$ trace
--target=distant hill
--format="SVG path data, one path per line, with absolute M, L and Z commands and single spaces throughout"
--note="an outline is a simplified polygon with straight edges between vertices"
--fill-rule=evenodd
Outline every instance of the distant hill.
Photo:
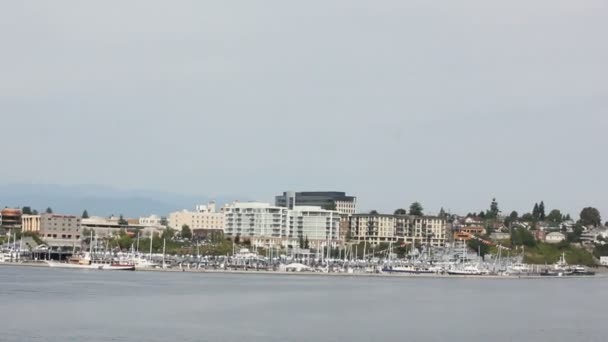
M 28 206 L 41 212 L 50 207 L 57 213 L 80 215 L 86 209 L 90 215 L 104 216 L 122 214 L 126 217 L 136 217 L 154 214 L 163 216 L 173 211 L 184 209 L 192 209 L 198 204 L 203 204 L 214 199 L 219 206 L 231 202 L 236 198 L 221 197 L 217 198 L 211 198 L 204 196 L 184 195 L 158 191 L 138 190 L 122 190 L 110 187 L 95 185 L 76 185 L 72 186 L 41 184 L 11 184 L 9 185 L 0 185 L 0 207 L 19 207 Z

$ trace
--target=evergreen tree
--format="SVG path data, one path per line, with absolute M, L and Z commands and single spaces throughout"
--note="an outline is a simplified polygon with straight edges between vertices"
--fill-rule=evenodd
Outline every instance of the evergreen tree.
M 445 218 L 447 215 L 443 207 L 442 207 L 439 212 L 438 216 L 441 218 Z
M 86 219 L 90 218 L 89 217 L 88 211 L 85 209 L 82 214 L 81 218 Z
M 538 203 L 535 203 L 532 213 L 532 216 L 536 219 L 538 219 L 540 215 L 539 214 L 539 207 Z
M 307 235 L 304 242 L 304 247 L 305 249 L 309 249 L 310 247 L 309 241 Z
M 541 201 L 539 206 L 538 209 L 538 217 L 541 221 L 546 219 L 545 211 L 545 206 L 543 201 Z
M 299 248 L 302 249 L 303 249 L 305 244 L 303 236 L 300 236 L 299 239 Z
M 24 215 L 32 215 L 32 212 L 31 207 L 27 206 L 24 206 L 21 211 L 22 211 L 23 216 Z
M 32 211 L 32 215 L 38 215 L 39 214 L 37 210 L 35 209 L 33 210 Z
M 409 212 L 411 216 L 423 216 L 423 209 L 422 205 L 418 202 L 415 202 L 411 204 Z
M 48 214 L 52 214 L 53 212 L 53 211 L 49 206 L 46 210 L 47 215 Z
M 498 204 L 495 198 L 493 198 L 490 206 L 490 210 L 488 214 L 490 215 L 487 215 L 491 218 L 497 218 L 499 213 L 499 209 Z

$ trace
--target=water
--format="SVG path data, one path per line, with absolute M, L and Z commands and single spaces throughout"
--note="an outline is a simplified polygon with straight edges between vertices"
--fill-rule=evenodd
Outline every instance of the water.
M 388 278 L 206 274 L 147 272 L 114 272 L 16 267 L 0 267 L 0 341 L 248 341 L 447 341 L 606 341 L 605 324 L 608 314 L 608 279 L 600 277 L 589 279 L 537 279 L 521 280 Z

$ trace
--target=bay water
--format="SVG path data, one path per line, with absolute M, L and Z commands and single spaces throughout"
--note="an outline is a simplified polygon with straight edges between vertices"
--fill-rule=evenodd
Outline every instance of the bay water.
M 0 341 L 228 341 L 251 342 L 266 341 L 533 341 L 608 341 L 606 327 L 608 316 L 608 278 L 490 279 L 392 277 L 365 277 L 194 273 L 182 272 L 122 272 L 2 266 L 0 270 Z

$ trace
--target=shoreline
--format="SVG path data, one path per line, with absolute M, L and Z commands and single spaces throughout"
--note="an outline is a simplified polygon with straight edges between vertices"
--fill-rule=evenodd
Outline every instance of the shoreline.
M 437 274 L 406 274 L 374 273 L 343 273 L 303 272 L 272 271 L 264 270 L 220 270 L 168 268 L 147 268 L 134 270 L 138 272 L 155 272 L 178 273 L 215 274 L 240 275 L 263 275 L 286 276 L 316 276 L 337 277 L 368 278 L 388 278 L 411 279 L 493 279 L 509 280 L 530 279 L 552 279 L 556 278 L 563 279 L 574 279 L 587 278 L 591 279 L 604 278 L 608 278 L 608 272 L 604 269 L 592 269 L 597 273 L 593 276 L 542 276 L 538 274 L 512 275 L 459 275 Z M 17 263 L 6 262 L 0 264 L 0 266 L 16 267 L 50 268 L 46 263 L 33 262 Z

